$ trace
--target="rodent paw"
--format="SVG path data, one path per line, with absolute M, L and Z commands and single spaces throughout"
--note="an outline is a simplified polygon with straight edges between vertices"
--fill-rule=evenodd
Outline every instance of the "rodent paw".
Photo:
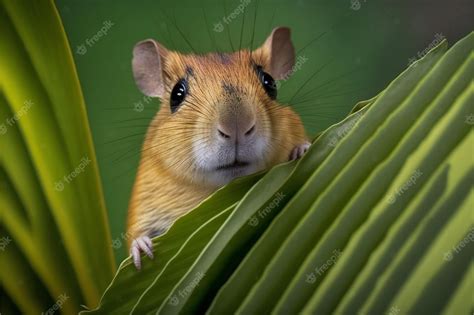
M 149 258 L 153 259 L 154 257 L 152 250 L 153 249 L 153 245 L 151 239 L 147 236 L 142 236 L 133 240 L 133 241 L 130 248 L 130 253 L 132 257 L 134 263 L 137 269 L 140 270 L 141 268 L 141 251 L 143 251 Z
M 292 161 L 300 158 L 306 153 L 309 148 L 311 144 L 311 143 L 306 141 L 305 143 L 298 145 L 291 151 L 289 159 Z

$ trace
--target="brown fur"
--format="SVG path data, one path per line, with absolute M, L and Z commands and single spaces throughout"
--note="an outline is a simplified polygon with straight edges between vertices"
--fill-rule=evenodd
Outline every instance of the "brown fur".
M 291 150 L 307 140 L 300 117 L 289 107 L 282 106 L 268 96 L 264 90 L 255 72 L 254 65 L 260 65 L 270 74 L 272 65 L 271 42 L 267 44 L 251 53 L 245 50 L 229 54 L 187 55 L 169 51 L 159 45 L 162 60 L 164 93 L 161 97 L 162 106 L 149 127 L 143 147 L 140 163 L 129 208 L 128 230 L 131 240 L 142 235 L 152 236 L 163 233 L 178 217 L 186 213 L 215 191 L 219 186 L 208 182 L 205 177 L 196 167 L 196 162 L 193 156 L 193 145 L 197 141 L 210 141 L 217 123 L 226 121 L 237 115 L 237 124 L 248 125 L 250 120 L 256 119 L 256 127 L 259 133 L 271 139 L 264 158 L 263 168 L 269 168 L 279 163 L 288 161 Z M 171 113 L 169 104 L 171 90 L 176 82 L 185 76 L 189 82 L 189 93 L 182 106 L 175 114 Z M 275 77 L 281 77 L 284 73 L 280 73 Z

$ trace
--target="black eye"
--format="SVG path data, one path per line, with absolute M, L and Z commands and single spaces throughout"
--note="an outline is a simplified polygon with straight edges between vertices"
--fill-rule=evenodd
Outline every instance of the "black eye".
M 170 104 L 171 112 L 174 113 L 176 112 L 181 104 L 185 98 L 187 94 L 187 83 L 185 79 L 181 79 L 176 84 L 171 92 L 170 99 Z
M 257 66 L 257 73 L 262 84 L 266 92 L 269 96 L 272 99 L 276 99 L 277 95 L 277 86 L 275 81 L 271 75 L 263 71 L 262 67 L 261 66 Z

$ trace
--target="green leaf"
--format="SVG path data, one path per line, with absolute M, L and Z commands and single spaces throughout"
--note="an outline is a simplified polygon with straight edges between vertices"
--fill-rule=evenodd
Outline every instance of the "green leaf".
M 0 192 L 0 205 L 2 212 L 1 226 L 13 239 L 15 245 L 22 253 L 51 299 L 43 299 L 48 305 L 31 304 L 28 312 L 34 309 L 36 313 L 48 310 L 62 293 L 69 296 L 62 306 L 65 313 L 77 313 L 83 304 L 93 307 L 99 302 L 100 295 L 112 278 L 115 268 L 107 219 L 83 97 L 66 37 L 53 1 L 11 1 L 1 0 L 0 5 L 0 48 L 2 55 L 0 63 L 0 167 L 4 170 L 0 184 L 10 188 Z M 1 282 L 6 291 L 19 306 L 25 304 L 15 292 L 14 283 Z M 45 294 L 37 292 L 38 297 Z M 14 263 L 14 257 L 8 263 Z
M 263 311 L 263 307 L 272 309 L 272 301 L 279 301 L 278 311 L 296 312 L 311 295 L 315 288 L 324 277 L 318 277 L 312 286 L 308 286 L 305 275 L 312 275 L 315 266 L 320 266 L 333 256 L 333 251 L 342 251 L 354 230 L 364 222 L 372 209 L 379 203 L 385 201 L 384 193 L 390 191 L 390 185 L 409 156 L 417 147 L 432 126 L 428 125 L 423 130 L 415 123 L 415 119 L 422 117 L 422 109 L 428 110 L 427 105 L 435 97 L 426 91 L 423 79 L 417 78 L 418 83 L 414 86 L 406 78 L 414 74 L 419 75 L 423 72 L 410 70 L 392 84 L 398 88 L 398 98 L 402 95 L 401 91 L 406 91 L 409 98 L 398 100 L 401 104 L 377 123 L 380 127 L 371 137 L 364 141 L 363 150 L 356 152 L 349 152 L 350 161 L 346 162 L 346 166 L 341 168 L 338 175 L 329 177 L 318 177 L 325 190 L 321 192 L 299 224 L 288 236 L 277 254 L 270 263 L 260 281 L 255 285 L 247 300 L 241 307 L 242 313 Z M 389 110 L 388 104 L 393 98 L 389 89 L 378 98 L 373 107 L 375 109 L 378 103 L 385 103 L 384 110 Z M 257 296 L 265 298 L 273 296 L 274 300 L 264 304 L 257 302 Z M 368 123 L 372 116 L 370 111 L 357 127 L 363 127 L 362 122 Z M 282 284 L 275 284 L 273 280 L 278 276 Z M 441 45 L 435 53 L 439 56 L 443 50 Z M 410 134 L 410 127 L 415 128 L 417 135 Z M 295 275 L 294 266 L 303 265 Z M 284 290 L 288 295 L 276 300 Z M 252 292 L 264 292 L 258 295 L 251 295 Z M 467 83 L 460 82 L 461 87 L 466 87 Z M 446 77 L 434 76 L 444 81 Z M 437 88 L 428 87 L 435 93 Z M 333 292 L 329 300 L 337 295 Z M 431 63 L 435 62 L 436 58 L 431 58 Z M 429 78 L 433 78 L 430 74 L 425 72 Z M 293 284 L 288 287 L 287 281 Z M 348 276 L 344 281 L 350 281 Z M 396 203 L 400 208 L 401 202 Z M 344 149 L 343 143 L 340 150 Z M 416 168 L 409 172 L 415 172 Z

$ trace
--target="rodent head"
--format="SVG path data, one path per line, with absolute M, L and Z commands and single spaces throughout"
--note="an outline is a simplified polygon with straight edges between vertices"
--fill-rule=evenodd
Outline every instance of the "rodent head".
M 275 28 L 261 47 L 253 51 L 243 50 L 232 53 L 211 53 L 206 55 L 182 54 L 168 50 L 161 44 L 151 39 L 140 42 L 134 47 L 132 64 L 136 84 L 145 95 L 161 98 L 161 107 L 149 128 L 144 148 L 149 158 L 177 176 L 191 182 L 216 187 L 224 185 L 234 178 L 262 170 L 270 166 L 279 147 L 273 134 L 278 125 L 274 115 L 282 106 L 276 102 L 276 85 L 274 80 L 283 79 L 289 75 L 294 63 L 295 55 L 289 28 Z

